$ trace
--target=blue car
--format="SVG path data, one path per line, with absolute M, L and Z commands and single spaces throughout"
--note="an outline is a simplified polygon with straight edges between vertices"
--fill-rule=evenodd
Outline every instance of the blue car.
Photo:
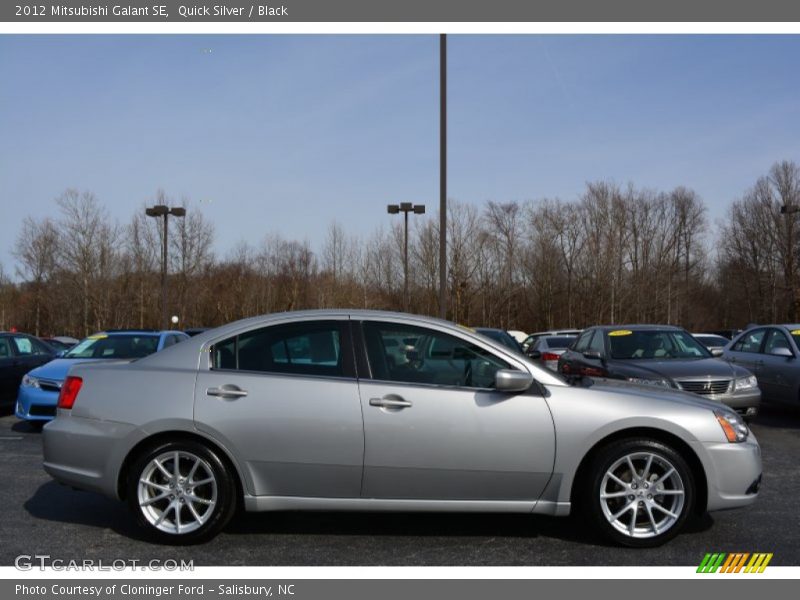
M 22 379 L 17 397 L 16 414 L 18 418 L 36 424 L 41 424 L 54 418 L 61 386 L 71 367 L 75 364 L 99 360 L 134 360 L 156 352 L 189 338 L 188 334 L 178 331 L 167 331 L 155 332 L 126 330 L 103 332 L 89 336 L 69 350 L 62 356 L 28 372 Z

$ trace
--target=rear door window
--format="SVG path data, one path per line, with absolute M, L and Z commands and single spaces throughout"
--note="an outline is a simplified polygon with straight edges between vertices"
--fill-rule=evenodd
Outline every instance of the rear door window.
M 761 346 L 766 333 L 766 329 L 758 329 L 751 332 L 748 332 L 742 335 L 733 346 L 732 350 L 736 352 L 755 353 L 760 352 Z
M 212 368 L 218 369 L 290 374 L 340 377 L 345 376 L 354 376 L 352 353 L 349 343 L 349 323 L 341 321 L 310 321 L 283 325 L 277 325 L 253 330 L 215 344 L 212 350 Z

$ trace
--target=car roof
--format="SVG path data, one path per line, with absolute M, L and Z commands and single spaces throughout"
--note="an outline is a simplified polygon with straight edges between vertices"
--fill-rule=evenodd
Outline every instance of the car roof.
M 771 327 L 779 327 L 784 328 L 788 330 L 800 330 L 800 324 L 796 323 L 781 323 L 777 324 L 773 323 L 774 324 L 761 324 L 753 325 L 749 327 L 745 330 L 739 333 L 746 333 L 753 330 L 762 328 Z
M 644 324 L 622 324 L 620 325 L 603 325 L 590 327 L 593 329 L 600 329 L 604 331 L 622 330 L 641 331 L 684 331 L 684 329 L 680 327 L 672 325 Z
M 159 331 L 153 330 L 104 330 L 91 335 L 123 336 L 132 336 L 141 335 L 160 336 L 166 334 L 177 334 L 186 335 L 183 331 L 165 330 Z

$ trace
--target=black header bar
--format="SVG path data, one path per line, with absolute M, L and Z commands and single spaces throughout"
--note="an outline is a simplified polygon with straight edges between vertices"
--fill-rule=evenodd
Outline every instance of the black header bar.
M 4 0 L 0 5 L 0 21 L 11 22 L 303 22 L 613 22 L 800 22 L 800 3 L 783 0 L 655 0 L 276 0 L 200 0 L 192 2 L 177 0 L 128 0 L 117 3 L 100 0 L 71 0 L 26 2 L 21 0 Z

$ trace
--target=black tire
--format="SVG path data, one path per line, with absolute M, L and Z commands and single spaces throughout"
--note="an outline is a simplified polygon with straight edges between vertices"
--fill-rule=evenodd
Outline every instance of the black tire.
M 150 447 L 135 460 L 129 472 L 127 484 L 127 499 L 138 525 L 150 539 L 159 543 L 178 545 L 187 545 L 205 542 L 220 532 L 232 518 L 236 510 L 237 485 L 234 479 L 235 475 L 217 453 L 202 443 L 187 440 L 163 443 Z M 178 472 L 182 477 L 175 476 L 175 452 L 178 457 Z M 165 470 L 156 467 L 155 459 Z M 152 483 L 141 484 L 142 478 Z
M 667 542 L 680 532 L 692 512 L 695 500 L 695 482 L 691 470 L 682 456 L 674 448 L 653 439 L 642 438 L 616 441 L 602 448 L 592 457 L 587 473 L 588 477 L 579 500 L 579 509 L 584 517 L 601 535 L 617 544 L 632 547 L 655 547 Z M 650 468 L 646 479 L 643 475 L 651 456 Z M 600 493 L 611 494 L 603 500 Z M 634 470 L 629 469 L 632 462 Z

